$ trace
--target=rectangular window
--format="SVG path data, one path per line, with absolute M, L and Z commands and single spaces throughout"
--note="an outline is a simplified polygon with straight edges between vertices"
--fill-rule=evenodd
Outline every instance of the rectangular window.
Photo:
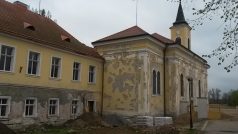
M 49 115 L 52 116 L 57 116 L 59 113 L 59 99 L 50 99 L 49 102 Z
M 7 118 L 8 116 L 9 111 L 10 109 L 9 110 L 10 106 L 10 101 L 9 97 L 0 97 L 0 118 Z
M 152 87 L 153 85 L 153 95 L 156 95 L 157 94 L 156 85 L 157 85 L 156 78 L 156 72 L 157 71 L 153 70 L 153 79 L 152 77 L 153 81 L 152 80 L 153 84 Z
M 51 78 L 60 78 L 61 64 L 61 59 L 56 57 L 52 57 L 51 70 Z
M 31 117 L 36 116 L 37 110 L 37 100 L 34 98 L 30 98 L 32 99 L 26 99 L 25 102 L 25 116 L 27 117 Z
M 89 83 L 95 83 L 95 66 L 89 66 Z
M 77 81 L 80 80 L 80 63 L 76 62 L 74 62 L 73 67 L 73 80 Z
M 73 115 L 77 115 L 79 112 L 79 101 L 77 100 L 72 100 L 72 104 L 71 113 Z
M 160 72 L 158 70 L 157 75 L 157 94 L 160 95 Z
M 154 69 L 152 75 L 152 87 L 153 91 L 152 94 L 155 95 L 160 95 L 160 73 L 158 70 L 157 73 Z
M 9 46 L 1 45 L 1 49 L 0 62 L 0 70 L 3 71 L 12 71 L 13 69 L 14 53 L 14 48 Z
M 193 81 L 192 79 L 189 83 L 190 88 L 189 86 L 190 93 L 190 96 L 193 97 L 194 97 L 193 88 Z
M 28 59 L 29 57 L 28 62 L 28 74 L 33 75 L 39 75 L 39 71 L 40 59 L 40 54 L 36 52 L 29 52 L 29 56 Z

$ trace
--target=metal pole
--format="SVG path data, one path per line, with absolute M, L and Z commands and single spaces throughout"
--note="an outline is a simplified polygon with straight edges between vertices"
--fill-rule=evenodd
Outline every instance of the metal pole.
M 41 14 L 41 8 L 40 10 L 41 6 L 41 0 L 39 0 L 39 14 Z
M 136 27 L 138 23 L 138 4 L 139 0 L 136 0 Z

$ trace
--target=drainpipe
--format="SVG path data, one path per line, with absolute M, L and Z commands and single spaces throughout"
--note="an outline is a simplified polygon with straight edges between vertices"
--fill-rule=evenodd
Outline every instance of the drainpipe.
M 103 100 L 104 96 L 104 69 L 105 59 L 103 60 L 102 71 L 102 86 L 101 99 L 101 118 L 103 115 L 103 110 L 104 98 Z
M 164 55 L 163 60 L 164 64 L 163 69 L 164 67 L 164 117 L 167 115 L 166 110 L 166 92 L 165 88 L 166 82 L 166 71 L 165 70 L 166 66 L 165 68 L 166 57 L 165 59 L 166 53 L 165 55 L 167 48 L 167 46 L 165 46 L 164 51 Z M 167 44 L 166 43 L 166 45 L 167 45 Z

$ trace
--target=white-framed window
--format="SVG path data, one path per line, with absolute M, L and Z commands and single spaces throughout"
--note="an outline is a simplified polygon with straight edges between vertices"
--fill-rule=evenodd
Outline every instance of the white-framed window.
M 57 57 L 52 57 L 51 68 L 51 78 L 60 78 L 61 76 L 61 58 Z
M 48 111 L 49 116 L 58 116 L 59 114 L 59 99 L 57 98 L 50 98 L 49 101 L 49 111 L 48 109 L 49 113 Z
M 152 76 L 152 94 L 155 95 L 160 95 L 160 84 L 161 86 L 160 81 L 160 73 L 158 70 L 157 72 L 154 70 L 153 69 Z
M 28 98 L 25 100 L 24 115 L 26 117 L 36 117 L 37 115 L 37 99 L 35 98 Z
M 96 67 L 91 65 L 89 67 L 89 83 L 95 83 L 96 81 L 96 71 L 95 73 Z
M 8 118 L 8 114 L 10 113 L 10 105 L 11 97 L 5 96 L 0 96 L 0 118 Z
M 39 75 L 40 65 L 40 53 L 31 51 L 29 51 L 28 62 L 28 67 L 27 74 L 34 75 Z
M 79 81 L 80 79 L 80 74 L 81 64 L 78 62 L 74 62 L 73 65 L 73 80 L 75 81 Z
M 15 49 L 14 47 L 4 45 L 0 45 L 0 71 L 3 71 L 12 72 L 13 70 L 14 61 Z
M 75 100 L 77 99 L 73 100 L 72 99 L 71 108 L 71 115 L 78 115 L 79 113 L 79 100 Z

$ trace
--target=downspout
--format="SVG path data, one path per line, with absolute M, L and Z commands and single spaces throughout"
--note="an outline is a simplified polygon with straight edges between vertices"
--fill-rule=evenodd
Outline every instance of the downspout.
M 167 44 L 166 44 L 164 49 L 164 53 L 162 54 L 164 54 L 163 59 L 164 67 L 163 65 L 164 70 L 164 116 L 165 118 L 167 114 L 166 111 L 166 92 L 165 88 L 166 84 L 166 74 L 165 73 L 166 73 L 165 69 L 167 68 L 165 66 L 166 62 L 165 64 L 166 58 L 165 59 L 166 53 L 165 55 L 167 48 Z
M 101 99 L 101 118 L 103 115 L 103 110 L 104 98 L 103 100 L 104 96 L 104 69 L 105 59 L 103 60 L 102 71 L 102 86 Z

